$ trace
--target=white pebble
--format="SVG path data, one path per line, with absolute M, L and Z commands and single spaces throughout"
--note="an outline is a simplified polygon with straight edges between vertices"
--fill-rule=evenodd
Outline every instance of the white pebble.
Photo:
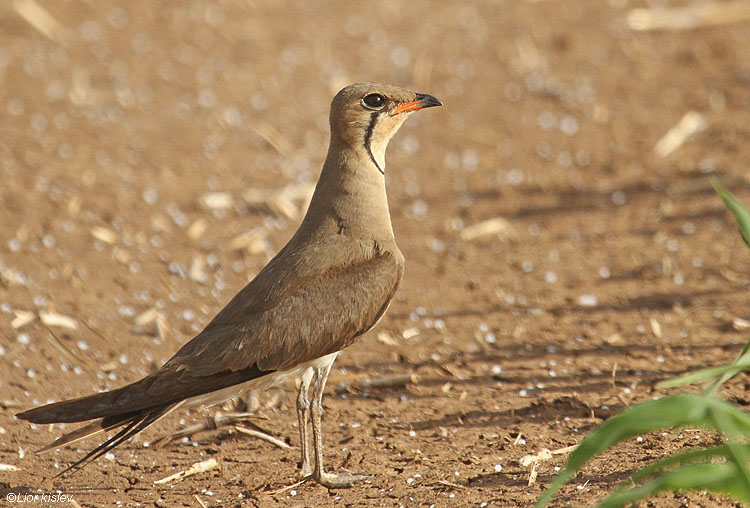
M 135 315 L 135 310 L 132 306 L 126 305 L 121 305 L 118 309 L 119 314 L 123 316 L 130 317 L 136 316 Z
M 412 213 L 415 218 L 420 218 L 424 216 L 427 212 L 428 207 L 426 203 L 422 200 L 416 200 L 412 205 L 411 209 Z
M 579 127 L 576 118 L 571 115 L 565 115 L 560 121 L 559 129 L 566 135 L 570 136 L 574 135 L 578 130 Z
M 522 169 L 514 168 L 509 171 L 506 177 L 508 183 L 512 185 L 517 185 L 521 184 L 524 180 L 524 173 Z
M 151 187 L 149 187 L 142 192 L 142 198 L 146 203 L 150 205 L 154 205 L 158 200 L 158 189 Z
M 596 295 L 587 294 L 583 294 L 578 297 L 578 304 L 585 307 L 591 307 L 596 306 L 598 301 Z
M 441 240 L 434 238 L 430 240 L 430 249 L 434 252 L 443 252 L 445 249 L 445 243 Z

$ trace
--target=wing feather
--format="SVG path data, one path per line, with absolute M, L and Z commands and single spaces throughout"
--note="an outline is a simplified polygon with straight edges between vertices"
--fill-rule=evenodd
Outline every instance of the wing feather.
M 279 280 L 279 274 L 265 271 L 248 284 L 206 327 L 202 332 L 186 344 L 158 370 L 137 382 L 118 389 L 77 399 L 59 402 L 20 413 L 17 417 L 38 423 L 75 422 L 145 411 L 154 411 L 189 398 L 212 392 L 301 364 L 345 348 L 374 325 L 384 312 L 393 296 L 403 273 L 402 257 L 386 251 L 352 264 L 334 266 L 313 276 L 287 278 L 282 291 L 271 291 L 263 284 L 269 280 Z M 268 295 L 273 304 L 257 299 L 258 292 Z

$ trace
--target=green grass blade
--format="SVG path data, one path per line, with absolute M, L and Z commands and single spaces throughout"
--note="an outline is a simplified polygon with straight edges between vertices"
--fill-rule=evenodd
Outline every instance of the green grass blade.
M 727 402 L 713 397 L 689 394 L 679 394 L 672 396 L 636 405 L 613 417 L 606 421 L 581 441 L 580 445 L 572 452 L 564 469 L 553 481 L 534 506 L 540 508 L 546 505 L 558 489 L 563 485 L 591 458 L 603 452 L 615 444 L 638 435 L 665 428 L 685 426 L 716 427 L 716 413 L 726 418 L 732 430 L 750 434 L 750 416 Z
M 657 383 L 655 388 L 663 389 L 692 384 L 709 382 L 717 378 L 724 379 L 727 375 L 730 378 L 739 373 L 750 368 L 750 355 L 747 355 L 735 363 L 716 367 L 712 367 L 692 372 L 670 379 Z
M 650 483 L 624 490 L 620 488 L 598 505 L 598 508 L 619 508 L 664 491 L 695 490 L 704 490 L 723 495 L 729 495 L 747 502 L 750 501 L 750 486 L 745 480 L 736 463 L 732 462 L 718 464 L 691 464 L 660 476 Z
M 735 362 L 737 361 L 742 357 L 749 351 L 750 351 L 750 341 L 748 341 L 745 345 L 742 350 L 738 356 L 737 360 L 735 360 Z
M 714 394 L 721 385 L 741 372 L 740 369 L 736 371 L 730 371 L 724 374 L 705 388 L 704 393 L 706 395 Z M 732 365 L 736 366 L 750 364 L 750 354 L 747 353 L 750 349 L 750 340 L 745 345 L 740 353 L 733 363 Z M 747 370 L 746 366 L 743 370 Z
M 747 451 L 747 447 L 738 444 L 734 438 L 740 438 L 743 434 L 743 429 L 733 418 L 730 414 L 712 409 L 711 414 L 714 420 L 716 429 L 720 431 L 723 435 L 730 437 L 726 445 L 729 451 L 728 457 L 736 463 L 738 471 L 744 479 L 746 485 L 750 486 L 750 472 L 747 467 L 748 461 L 750 461 L 750 455 Z
M 727 458 L 731 459 L 729 446 L 725 445 L 721 445 L 715 447 L 693 450 L 670 456 L 646 466 L 634 473 L 631 479 L 636 482 L 638 482 L 652 475 L 663 472 L 667 469 L 676 466 L 680 466 L 693 463 L 703 463 L 720 458 Z M 745 447 L 745 453 L 750 453 L 750 445 L 738 445 L 735 446 Z
M 750 354 L 747 353 L 750 348 L 750 342 L 748 342 L 732 364 L 707 368 L 692 372 L 670 379 L 657 383 L 655 388 L 662 389 L 669 388 L 691 384 L 715 381 L 703 392 L 706 394 L 712 393 L 719 386 L 739 373 L 750 368 Z
M 711 182 L 715 190 L 724 202 L 727 207 L 733 214 L 738 224 L 739 229 L 743 239 L 748 246 L 750 246 L 750 213 L 735 196 L 721 185 L 716 178 L 712 178 Z
M 707 368 L 692 372 L 670 379 L 656 383 L 656 389 L 664 389 L 687 385 L 712 381 L 719 377 L 723 378 L 727 374 L 736 374 L 748 368 L 747 366 L 731 364 L 715 367 Z

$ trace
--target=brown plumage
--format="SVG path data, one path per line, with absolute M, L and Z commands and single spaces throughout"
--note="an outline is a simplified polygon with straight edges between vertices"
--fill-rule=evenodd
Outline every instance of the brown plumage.
M 346 87 L 333 98 L 330 117 L 331 135 L 329 151 L 306 216 L 291 240 L 216 316 L 213 320 L 158 370 L 133 384 L 111 391 L 39 407 L 16 415 L 33 423 L 67 423 L 97 420 L 56 440 L 42 450 L 52 449 L 106 430 L 123 429 L 64 471 L 74 470 L 97 458 L 180 406 L 216 403 L 239 394 L 246 388 L 258 389 L 278 383 L 291 376 L 303 376 L 297 400 L 302 450 L 302 473 L 329 487 L 349 487 L 360 477 L 323 472 L 320 423 L 322 390 L 336 354 L 372 327 L 385 312 L 403 275 L 404 259 L 394 240 L 384 183 L 385 153 L 388 142 L 411 111 L 441 104 L 434 97 L 387 85 L 366 83 Z M 312 416 L 314 468 L 308 452 L 308 421 Z M 312 405 L 306 393 L 314 379 Z

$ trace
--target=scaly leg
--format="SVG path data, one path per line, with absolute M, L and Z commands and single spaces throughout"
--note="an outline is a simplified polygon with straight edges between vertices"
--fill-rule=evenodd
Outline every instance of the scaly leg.
M 339 473 L 325 473 L 323 465 L 321 420 L 322 412 L 322 398 L 326 382 L 333 363 L 333 358 L 327 366 L 315 366 L 315 380 L 313 386 L 313 397 L 311 409 L 314 451 L 315 455 L 315 469 L 313 473 L 313 478 L 322 485 L 328 488 L 348 488 L 353 486 L 359 481 L 373 477 L 365 474 Z
M 301 466 L 300 477 L 305 478 L 310 477 L 313 471 L 310 459 L 309 448 L 309 439 L 308 424 L 310 417 L 310 402 L 308 396 L 308 390 L 314 374 L 314 368 L 310 367 L 302 374 L 297 399 L 297 408 L 300 437 L 301 457 Z

